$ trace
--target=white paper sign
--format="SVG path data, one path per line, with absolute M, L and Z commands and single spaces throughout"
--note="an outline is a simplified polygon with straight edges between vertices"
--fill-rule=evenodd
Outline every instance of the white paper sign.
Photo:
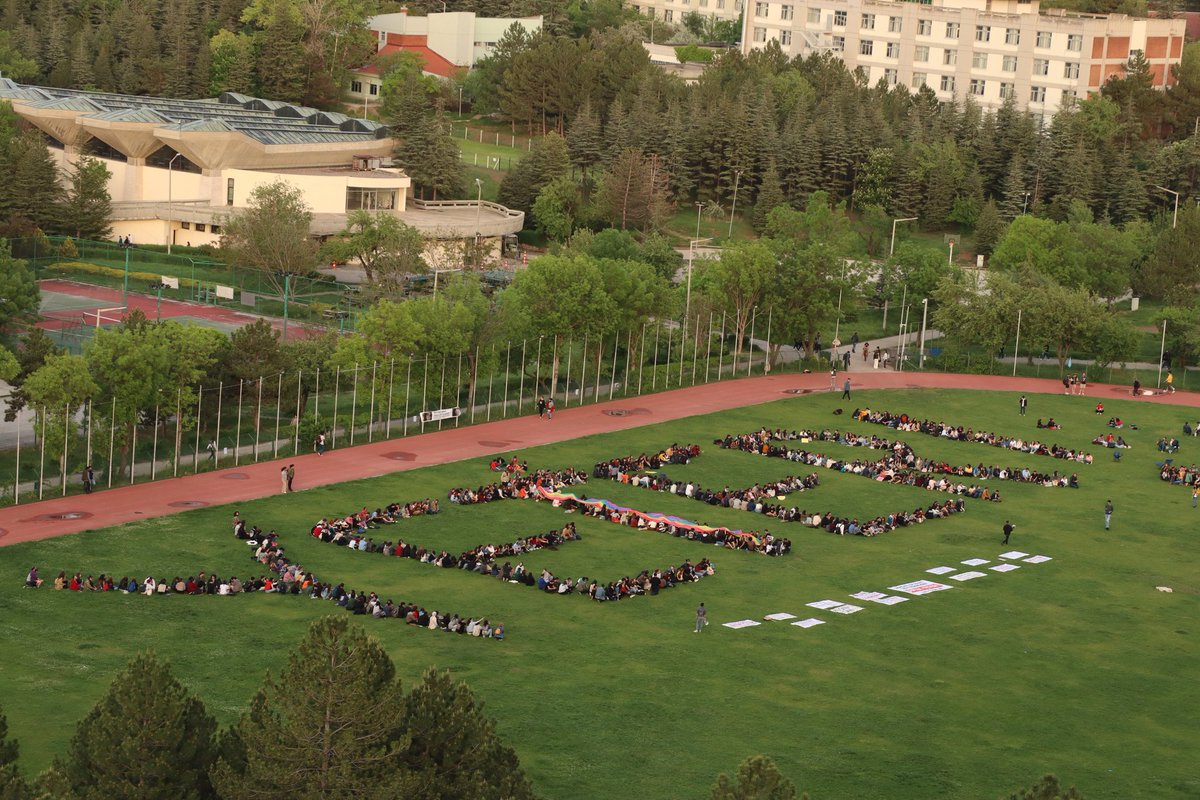
M 794 626 L 802 628 L 810 628 L 818 625 L 825 624 L 824 620 L 813 618 L 809 618 L 790 623 Z
M 974 571 L 966 572 L 955 575 L 949 576 L 952 579 L 958 581 L 967 581 L 986 576 L 986 573 Z
M 797 618 L 796 615 L 784 612 L 779 612 L 777 613 L 770 614 L 765 617 L 766 620 L 779 621 L 783 621 Z
M 1036 564 L 1044 563 L 1052 560 L 1052 558 L 1047 556 L 1041 555 L 1036 555 L 1031 557 L 1023 559 L 1025 563 Z
M 895 591 L 916 596 L 920 596 L 939 591 L 950 589 L 955 587 L 926 580 L 918 580 L 904 584 L 889 587 L 890 591 Z
M 954 572 L 956 568 L 948 566 L 940 566 L 926 570 L 927 573 L 939 575 L 948 574 L 946 573 Z
M 824 610 L 833 608 L 842 605 L 841 601 L 829 600 L 822 600 L 820 601 L 811 602 L 805 605 L 810 607 Z
M 1010 559 L 1022 559 L 1028 556 L 1029 554 L 1023 552 L 1017 551 L 1010 551 L 1005 553 L 1000 554 L 999 558 Z
M 907 602 L 910 598 L 895 596 L 886 596 L 872 602 L 875 602 L 887 606 L 895 605 L 900 603 Z
M 726 627 L 736 629 L 757 626 L 761 624 L 760 622 L 749 619 L 741 620 L 722 624 Z
M 988 559 L 974 558 L 960 562 L 961 564 L 969 566 L 980 566 L 989 563 Z
M 1001 572 L 1008 572 L 1019 569 L 1021 567 L 1017 564 L 1005 563 L 1003 564 L 996 565 L 990 568 L 992 571 Z
M 830 609 L 833 613 L 844 614 L 852 614 L 862 610 L 862 607 L 849 604 L 844 604 L 831 609 Z
M 850 595 L 850 597 L 866 601 L 877 601 L 887 596 L 881 592 L 869 592 L 863 591 Z

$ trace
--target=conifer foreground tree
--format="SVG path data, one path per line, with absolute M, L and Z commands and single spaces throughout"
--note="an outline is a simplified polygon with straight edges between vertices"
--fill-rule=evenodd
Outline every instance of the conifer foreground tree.
M 215 796 L 207 777 L 215 755 L 214 734 L 217 726 L 201 701 L 175 678 L 168 664 L 157 659 L 151 652 L 137 655 L 113 682 L 104 696 L 80 723 L 69 747 L 65 762 L 57 762 L 53 768 L 62 789 L 77 798 L 121 797 L 142 800 L 198 800 Z
M 772 759 L 766 756 L 757 755 L 749 757 L 740 764 L 734 778 L 721 774 L 713 787 L 711 796 L 712 800 L 794 800 L 797 796 L 794 784 L 780 772 Z M 802 800 L 807 800 L 808 794 L 802 794 Z
M 7 721 L 5 715 L 0 711 L 0 800 L 21 800 L 28 796 L 28 786 L 15 764 L 19 752 L 17 743 L 13 740 L 7 740 Z

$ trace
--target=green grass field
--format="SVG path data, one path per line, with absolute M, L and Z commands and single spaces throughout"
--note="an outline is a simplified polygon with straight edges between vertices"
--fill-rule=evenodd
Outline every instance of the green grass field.
M 559 597 L 473 575 L 323 545 L 304 534 L 316 517 L 436 494 L 491 479 L 483 461 L 450 464 L 239 505 L 249 521 L 279 530 L 292 558 L 323 576 L 448 611 L 485 614 L 508 627 L 505 642 L 468 639 L 365 619 L 409 682 L 434 663 L 471 683 L 545 797 L 704 798 L 718 771 L 731 771 L 747 754 L 766 753 L 812 798 L 992 798 L 1030 784 L 1049 771 L 1094 798 L 1193 798 L 1200 794 L 1200 770 L 1185 755 L 1195 744 L 1197 632 L 1200 561 L 1194 542 L 1197 515 L 1186 490 L 1157 480 L 1155 440 L 1177 432 L 1196 412 L 1123 400 L 1104 396 L 1108 410 L 1140 426 L 1122 433 L 1133 445 L 1119 464 L 1097 446 L 1095 465 L 1079 466 L 1080 490 L 1002 483 L 1003 504 L 968 501 L 967 513 L 873 538 L 841 537 L 596 479 L 583 488 L 591 495 L 729 527 L 768 528 L 796 543 L 785 559 L 735 553 L 564 514 L 544 504 L 514 501 L 445 511 L 376 532 L 448 550 L 518 537 L 576 520 L 584 540 L 527 556 L 528 566 L 609 579 L 691 558 L 715 557 L 717 576 L 657 596 L 599 605 L 577 596 Z M 0 549 L 0 622 L 7 645 L 0 654 L 0 697 L 30 773 L 64 749 L 74 726 L 133 652 L 150 647 L 166 657 L 224 723 L 242 712 L 266 670 L 279 668 L 311 618 L 334 610 L 327 603 L 276 596 L 151 598 L 22 590 L 20 581 L 32 563 L 51 579 L 59 570 L 162 575 L 247 572 L 247 548 L 230 536 L 231 507 L 213 507 L 117 528 Z M 762 426 L 850 427 L 884 435 L 885 429 L 830 416 L 836 397 L 814 395 L 519 452 L 532 465 L 589 467 L 600 458 L 652 450 L 674 441 L 702 443 L 703 457 L 669 473 L 712 487 L 741 486 L 800 470 L 800 465 L 713 448 L 713 438 Z M 1052 440 L 1080 448 L 1106 429 L 1091 410 L 1096 398 L 1032 395 L 1028 418 L 1017 417 L 1015 394 L 913 390 L 857 393 L 853 403 L 937 417 L 963 425 L 1033 437 L 1035 418 L 1053 416 L 1065 426 Z M 805 603 L 927 578 L 926 569 L 975 557 L 996 560 L 1005 518 L 1018 525 L 1011 546 L 1055 560 L 976 580 L 892 607 L 873 605 L 847 617 L 807 608 Z M 789 498 L 806 509 L 870 515 L 945 499 L 943 495 L 826 472 L 818 489 Z M 906 433 L 918 453 L 953 461 L 1070 469 L 1066 462 Z M 718 623 L 782 611 L 829 622 L 806 631 L 780 622 L 733 631 Z M 704 600 L 713 624 L 700 636 L 692 634 L 693 609 Z M 1117 508 L 1111 533 L 1103 530 L 1102 507 L 1110 496 Z M 1175 459 L 1190 464 L 1199 445 L 1189 438 Z M 877 452 L 822 445 L 821 450 L 877 458 Z

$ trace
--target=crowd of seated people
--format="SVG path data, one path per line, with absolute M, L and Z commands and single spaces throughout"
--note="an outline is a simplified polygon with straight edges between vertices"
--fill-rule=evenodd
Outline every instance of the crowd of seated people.
M 1109 448 L 1119 448 L 1124 449 L 1132 447 L 1121 436 L 1110 433 L 1106 435 L 1102 434 L 1095 437 L 1092 441 L 1093 444 L 1097 444 Z M 1159 441 L 1165 442 L 1165 439 Z M 1160 450 L 1164 449 L 1160 446 Z
M 148 577 L 144 580 L 127 577 L 118 579 L 102 574 L 97 578 L 76 573 L 70 579 L 61 571 L 54 583 L 55 588 L 76 591 L 121 591 L 128 594 L 157 595 L 232 595 L 254 593 L 278 593 L 329 601 L 357 615 L 400 619 L 411 625 L 496 639 L 504 639 L 504 624 L 493 625 L 484 617 L 465 617 L 444 612 L 428 611 L 417 604 L 381 600 L 377 593 L 348 589 L 341 583 L 336 585 L 318 580 L 316 576 L 288 559 L 275 531 L 264 534 L 258 527 L 249 527 L 236 513 L 233 524 L 234 536 L 254 546 L 251 558 L 258 566 L 259 575 L 240 579 L 236 576 L 225 578 L 202 571 L 185 579 L 177 575 L 173 579 Z
M 1182 466 L 1173 466 L 1170 459 L 1160 465 L 1160 479 L 1175 485 L 1200 486 L 1200 469 L 1194 464 L 1186 467 Z
M 906 414 L 894 414 L 884 411 L 871 411 L 868 407 L 853 411 L 853 417 L 859 421 L 882 425 L 901 431 L 920 433 L 956 441 L 972 442 L 1037 455 L 1047 456 L 1084 463 L 1092 463 L 1094 457 L 1082 451 L 1047 444 L 1035 440 L 1031 441 L 1016 437 L 980 431 L 928 420 L 918 420 Z M 1038 429 L 1060 430 L 1059 424 L 1051 417 L 1048 422 L 1038 421 Z
M 1160 437 L 1157 443 L 1157 447 L 1160 452 L 1177 453 L 1180 446 L 1179 438 L 1174 438 Z
M 462 487 L 451 489 L 448 495 L 450 502 L 460 505 L 467 505 L 490 502 L 503 499 L 526 498 L 537 495 L 535 488 L 540 487 L 549 490 L 563 486 L 580 484 L 587 481 L 586 473 L 570 468 L 559 470 L 540 470 L 530 473 L 524 467 L 518 471 L 510 473 L 506 472 L 501 482 L 488 484 L 474 489 Z
M 614 473 L 627 474 L 637 473 L 648 470 L 656 470 L 667 464 L 686 464 L 701 454 L 701 448 L 697 445 L 673 445 L 653 455 L 642 454 L 637 456 L 631 456 L 603 461 L 596 465 L 593 471 L 593 477 L 613 478 Z
M 1055 471 L 1049 474 L 1021 467 L 1004 467 L 979 464 L 955 465 L 933 459 L 919 457 L 906 443 L 875 437 L 840 436 L 835 432 L 824 432 L 815 436 L 810 432 L 774 432 L 764 429 L 754 433 L 727 437 L 716 442 L 720 446 L 799 462 L 894 484 L 912 486 L 932 491 L 940 491 L 999 502 L 1000 491 L 968 483 L 961 479 L 984 480 L 992 479 L 1039 484 L 1045 486 L 1067 486 L 1078 477 L 1063 475 Z M 842 444 L 887 451 L 886 455 L 874 461 L 862 459 L 848 460 L 778 444 L 776 440 L 791 441 L 836 441 Z
M 625 576 L 618 580 L 607 583 L 583 576 L 576 579 L 569 577 L 560 578 L 548 570 L 542 570 L 535 583 L 538 589 L 547 593 L 563 595 L 572 594 L 586 596 L 598 602 L 615 601 L 643 595 L 656 596 L 662 591 L 684 583 L 695 582 L 716 573 L 711 561 L 704 559 L 694 565 L 688 558 L 681 566 L 671 565 L 664 569 L 644 570 L 634 577 Z

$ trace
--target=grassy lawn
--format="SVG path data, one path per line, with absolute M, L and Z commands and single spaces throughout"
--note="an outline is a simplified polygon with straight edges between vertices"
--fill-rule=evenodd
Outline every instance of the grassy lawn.
M 448 510 L 375 533 L 450 550 L 577 522 L 584 540 L 524 558 L 531 568 L 610 579 L 691 558 L 715 557 L 717 576 L 654 597 L 597 605 L 577 596 L 553 597 L 482 577 L 325 546 L 304 534 L 317 517 L 490 481 L 483 461 L 450 464 L 239 505 L 249 521 L 279 530 L 293 560 L 346 585 L 506 623 L 505 642 L 471 640 L 365 619 L 410 682 L 430 663 L 449 668 L 473 685 L 545 797 L 612 797 L 636 786 L 643 797 L 697 798 L 748 754 L 767 753 L 813 798 L 996 797 L 1053 772 L 1091 798 L 1192 798 L 1200 794 L 1200 771 L 1180 757 L 1195 739 L 1196 686 L 1186 679 L 1200 654 L 1195 628 L 1200 568 L 1188 491 L 1158 481 L 1154 440 L 1176 434 L 1190 411 L 1105 397 L 1107 408 L 1140 427 L 1122 432 L 1133 447 L 1118 464 L 1088 441 L 1106 430 L 1092 412 L 1093 398 L 1032 395 L 1028 418 L 1017 417 L 1014 394 L 929 391 L 857 392 L 853 401 L 1004 433 L 1035 437 L 1034 419 L 1052 415 L 1065 426 L 1053 441 L 1094 451 L 1097 463 L 1079 467 L 1080 490 L 1003 483 L 1004 504 L 969 501 L 967 513 L 873 538 L 842 537 L 603 481 L 581 487 L 591 495 L 715 524 L 774 531 L 794 540 L 794 554 L 778 559 L 721 550 L 563 514 L 543 504 L 515 501 Z M 22 591 L 20 580 L 33 563 L 50 579 L 60 570 L 164 575 L 250 572 L 247 548 L 229 535 L 232 505 L 0 550 L 0 619 L 8 646 L 0 654 L 0 694 L 27 771 L 41 770 L 66 744 L 74 726 L 133 652 L 150 647 L 163 654 L 224 723 L 233 720 L 313 617 L 335 610 L 325 603 L 276 596 L 151 598 Z M 519 452 L 532 465 L 589 467 L 599 459 L 655 449 L 673 441 L 703 444 L 702 458 L 668 472 L 714 488 L 743 486 L 798 471 L 796 464 L 712 448 L 712 438 L 761 426 L 841 426 L 884 435 L 884 429 L 829 416 L 837 397 L 815 395 Z M 1018 526 L 1011 545 L 1055 560 L 976 580 L 892 607 L 873 605 L 848 618 L 805 607 L 810 602 L 932 577 L 925 570 L 975 557 L 996 560 L 1005 518 Z M 864 517 L 946 498 L 823 470 L 819 487 L 788 502 Z M 1071 469 L 1065 462 L 907 433 L 903 437 L 921 454 L 951 461 Z M 780 622 L 734 631 L 719 623 L 782 611 L 829 622 L 806 631 Z M 694 607 L 704 600 L 714 624 L 700 637 L 691 633 Z M 1117 505 L 1112 532 L 1104 531 L 1100 512 L 1107 497 Z M 825 445 L 815 449 L 861 457 L 876 453 Z M 1196 460 L 1188 439 L 1176 461 Z
M 696 238 L 705 238 L 713 240 L 709 244 L 720 246 L 729 240 L 729 217 L 727 213 L 721 217 L 713 217 L 705 213 L 700 214 L 699 237 L 696 236 L 697 228 L 697 211 L 694 205 L 679 207 L 676 212 L 666 223 L 664 233 L 671 238 L 676 246 L 687 247 L 690 241 Z M 757 238 L 748 218 L 742 215 L 740 210 L 735 214 L 732 239 L 739 241 Z

